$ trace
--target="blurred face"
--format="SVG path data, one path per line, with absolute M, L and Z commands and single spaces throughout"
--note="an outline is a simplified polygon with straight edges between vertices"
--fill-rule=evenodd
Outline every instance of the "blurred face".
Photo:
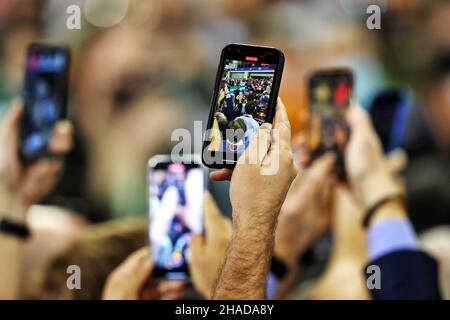
M 170 68 L 181 70 L 174 62 L 181 61 L 173 56 L 175 52 L 180 52 L 179 48 L 171 47 L 172 43 L 166 36 L 164 43 L 155 38 L 151 38 L 151 47 L 147 40 L 151 35 L 125 29 L 118 28 L 109 30 L 93 41 L 82 58 L 76 85 L 76 117 L 81 133 L 88 145 L 90 164 L 90 191 L 104 201 L 118 201 L 111 199 L 119 194 L 126 199 L 129 193 L 132 199 L 145 185 L 145 175 L 146 161 L 154 154 L 167 152 L 171 134 L 173 130 L 184 126 L 184 120 L 176 112 L 180 106 L 176 100 L 161 93 L 161 85 L 169 85 L 174 76 Z M 125 201 L 129 203 L 136 203 L 136 208 L 129 208 L 135 210 L 145 208 L 145 199 L 141 201 Z
M 438 143 L 442 148 L 448 152 L 450 151 L 450 74 L 448 76 L 436 84 L 433 88 L 430 93 L 430 103 L 428 104 L 428 108 L 430 117 L 431 125 Z

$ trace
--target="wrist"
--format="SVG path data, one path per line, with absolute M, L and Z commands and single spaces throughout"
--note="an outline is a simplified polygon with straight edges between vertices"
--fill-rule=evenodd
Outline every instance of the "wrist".
M 0 218 L 5 218 L 10 219 L 16 222 L 23 223 L 26 219 L 26 213 L 29 207 L 25 202 L 12 195 L 7 194 L 0 191 Z
M 276 228 L 277 220 L 278 215 L 274 215 L 273 212 L 268 212 L 256 214 L 253 212 L 247 212 L 238 210 L 234 210 L 232 217 L 233 229 L 236 234 L 244 234 L 253 235 L 257 237 L 268 234 L 273 234 Z
M 371 220 L 370 225 L 375 225 L 373 224 L 381 223 L 386 220 L 397 219 L 405 219 L 408 217 L 407 214 L 404 204 L 399 201 L 391 201 L 382 205 L 374 215 L 372 219 Z
M 394 195 L 402 194 L 404 191 L 400 185 L 396 182 L 394 178 L 386 169 L 380 166 L 372 170 L 369 174 L 362 178 L 360 183 L 358 183 L 358 192 L 362 201 L 364 208 L 369 208 L 384 198 Z

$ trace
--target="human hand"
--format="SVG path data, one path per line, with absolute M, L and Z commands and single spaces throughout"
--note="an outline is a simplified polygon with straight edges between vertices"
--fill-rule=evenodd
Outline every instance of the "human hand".
M 192 239 L 190 245 L 190 258 L 189 268 L 193 281 L 195 287 L 205 298 L 210 299 L 213 286 L 218 276 L 220 267 L 221 267 L 231 238 L 231 222 L 225 217 L 221 213 L 210 193 L 206 192 L 204 203 L 205 225 L 206 235 L 195 235 Z
M 136 251 L 132 254 L 109 275 L 104 288 L 102 297 L 105 300 L 172 300 L 179 299 L 182 295 L 184 283 L 180 281 L 172 281 L 152 282 L 151 275 L 154 268 L 154 264 L 150 257 L 150 252 L 147 246 Z
M 69 121 L 61 121 L 56 124 L 53 136 L 49 144 L 49 148 L 52 154 L 57 155 L 58 158 L 42 159 L 27 166 L 21 163 L 18 152 L 20 143 L 19 132 L 20 122 L 22 114 L 22 106 L 15 104 L 3 120 L 0 126 L 0 144 L 2 148 L 0 155 L 0 202 L 8 211 L 15 200 L 27 206 L 37 202 L 50 192 L 55 185 L 63 169 L 64 160 L 60 157 L 66 154 L 72 149 L 73 142 L 72 137 L 72 127 Z
M 321 300 L 352 299 L 369 299 L 369 295 L 365 278 L 362 271 L 367 263 L 368 258 L 365 240 L 365 232 L 362 226 L 362 213 L 364 210 L 349 189 L 342 185 L 337 185 L 333 190 L 333 199 L 332 222 L 333 238 L 330 258 L 324 272 L 311 290 L 309 298 Z M 339 287 L 339 291 L 334 289 Z
M 258 227 L 271 229 L 276 223 L 280 210 L 290 186 L 296 175 L 296 169 L 294 165 L 291 144 L 291 129 L 288 117 L 283 102 L 279 98 L 273 126 L 268 123 L 262 124 L 249 146 L 239 159 L 234 170 L 222 169 L 211 173 L 210 178 L 217 181 L 224 180 L 231 180 L 230 189 L 230 198 L 233 209 L 233 225 L 238 228 L 243 226 L 259 232 Z
M 282 205 L 275 236 L 275 256 L 291 267 L 295 267 L 301 254 L 330 227 L 330 220 L 331 200 L 330 198 L 331 192 L 332 175 L 335 158 L 334 154 L 326 154 L 318 159 L 308 168 L 298 173 L 290 188 L 283 205 Z
M 348 109 L 347 120 L 351 130 L 350 138 L 345 151 L 345 160 L 347 175 L 350 185 L 361 202 L 366 209 L 385 197 L 399 194 L 404 192 L 404 188 L 396 179 L 392 171 L 391 163 L 383 154 L 380 141 L 375 132 L 367 114 L 360 106 L 353 106 Z

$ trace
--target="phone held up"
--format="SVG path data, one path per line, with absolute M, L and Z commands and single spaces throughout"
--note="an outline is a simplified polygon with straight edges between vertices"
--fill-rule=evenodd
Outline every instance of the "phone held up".
M 413 104 L 412 91 L 407 87 L 393 87 L 379 92 L 375 97 L 369 107 L 369 113 L 375 130 L 380 138 L 385 155 L 403 146 L 404 138 Z
M 70 53 L 67 47 L 56 46 L 45 44 L 31 44 L 28 48 L 26 60 L 26 68 L 23 91 L 23 97 L 24 109 L 21 121 L 20 130 L 20 139 L 21 143 L 19 152 L 21 160 L 25 163 L 33 162 L 40 158 L 50 156 L 48 145 L 53 133 L 54 126 L 60 120 L 66 117 L 67 109 L 68 79 L 70 64 Z
M 209 168 L 233 168 L 239 157 L 248 146 L 260 125 L 266 122 L 271 123 L 273 119 L 284 65 L 284 55 L 279 49 L 267 47 L 237 44 L 230 44 L 225 47 L 222 52 L 216 80 L 203 148 L 202 161 Z
M 206 182 L 206 170 L 200 162 L 199 156 L 188 155 L 176 161 L 172 161 L 169 155 L 157 155 L 149 160 L 148 169 L 148 192 L 149 234 L 150 248 L 155 267 L 153 274 L 156 279 L 165 280 L 189 280 L 188 263 L 186 253 L 193 235 L 204 233 L 203 201 Z
M 349 138 L 349 129 L 344 117 L 352 99 L 354 83 L 354 79 L 352 71 L 346 68 L 341 69 L 320 70 L 315 72 L 310 76 L 308 84 L 309 98 L 309 123 L 308 142 L 311 162 L 327 152 L 334 152 L 336 155 L 336 172 L 339 179 L 345 180 L 344 150 Z

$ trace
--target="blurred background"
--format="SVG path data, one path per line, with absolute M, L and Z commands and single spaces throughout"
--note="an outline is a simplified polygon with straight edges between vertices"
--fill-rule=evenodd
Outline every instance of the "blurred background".
M 0 118 L 15 99 L 20 96 L 24 71 L 26 48 L 32 41 L 48 41 L 67 44 L 72 49 L 73 63 L 71 72 L 70 117 L 76 127 L 76 147 L 68 158 L 64 175 L 58 186 L 44 203 L 66 208 L 88 222 L 101 222 L 117 217 L 132 216 L 145 217 L 147 159 L 156 154 L 170 152 L 173 145 L 170 138 L 172 131 L 177 128 L 193 129 L 193 120 L 206 121 L 221 49 L 232 42 L 266 45 L 280 48 L 285 53 L 286 63 L 280 93 L 287 107 L 294 133 L 304 130 L 308 119 L 306 81 L 308 74 L 316 68 L 327 66 L 349 66 L 355 71 L 357 100 L 369 110 L 381 92 L 398 88 L 408 92 L 409 115 L 401 144 L 408 154 L 408 163 L 404 173 L 408 189 L 408 205 L 411 218 L 417 232 L 425 232 L 436 226 L 450 224 L 450 22 L 450 2 L 445 0 L 391 0 L 387 1 L 339 0 L 176 0 L 0 0 Z M 382 5 L 381 30 L 367 29 L 367 5 L 373 3 Z M 78 5 L 81 9 L 81 29 L 69 30 L 66 25 L 69 5 Z M 228 204 L 220 203 L 223 212 L 230 215 Z

